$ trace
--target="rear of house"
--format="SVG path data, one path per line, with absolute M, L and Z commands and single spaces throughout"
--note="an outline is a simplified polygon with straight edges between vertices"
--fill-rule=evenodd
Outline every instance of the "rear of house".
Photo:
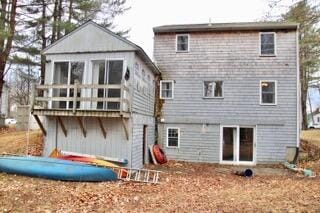
M 159 140 L 169 159 L 198 162 L 205 162 L 243 164 L 272 163 L 284 161 L 286 157 L 286 151 L 288 147 L 299 147 L 299 86 L 297 24 L 279 23 L 231 23 L 229 24 L 169 25 L 154 28 L 154 56 L 156 63 L 162 74 L 162 80 L 160 84 L 160 97 L 163 101 L 162 111 L 158 126 Z
M 55 149 L 94 155 L 99 155 L 121 160 L 126 159 L 129 167 L 140 168 L 148 159 L 147 149 L 148 145 L 154 144 L 155 127 L 154 114 L 154 104 L 155 82 L 159 72 L 148 56 L 140 47 L 93 22 L 89 21 L 46 48 L 42 51 L 46 58 L 45 85 L 35 85 L 32 112 L 45 136 L 44 155 L 48 155 Z M 44 122 L 40 121 L 39 116 L 44 116 Z

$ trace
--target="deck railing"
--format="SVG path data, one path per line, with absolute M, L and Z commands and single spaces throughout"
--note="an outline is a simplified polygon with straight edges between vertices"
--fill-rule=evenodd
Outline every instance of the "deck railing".
M 81 84 L 77 83 L 71 84 L 57 84 L 33 85 L 31 109 L 46 109 L 48 110 L 53 109 L 66 110 L 75 112 L 78 110 L 109 111 L 130 112 L 130 91 L 128 87 L 123 83 L 119 84 L 109 84 L 105 85 L 95 84 Z M 107 91 L 116 91 L 117 94 L 109 95 L 110 93 Z M 99 91 L 103 93 L 102 97 L 98 97 Z M 117 104 L 110 108 L 109 103 Z M 60 91 L 64 91 L 62 95 Z

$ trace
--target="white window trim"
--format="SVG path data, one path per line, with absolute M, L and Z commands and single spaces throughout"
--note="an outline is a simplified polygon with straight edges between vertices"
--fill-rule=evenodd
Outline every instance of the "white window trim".
M 174 99 L 174 80 L 161 80 L 160 83 L 160 99 L 169 100 Z M 172 83 L 172 97 L 170 98 L 166 97 L 162 97 L 162 83 Z
M 190 51 L 190 34 L 176 34 L 176 36 L 175 49 L 177 53 L 186 53 Z M 188 49 L 184 51 L 178 50 L 178 45 L 177 47 L 178 41 L 178 36 L 187 36 L 188 38 Z
M 166 134 L 166 147 L 169 148 L 176 148 L 176 149 L 180 148 L 180 128 L 178 127 L 167 127 Z M 178 146 L 169 146 L 169 136 L 168 138 L 169 129 L 177 129 L 178 131 Z
M 277 104 L 278 89 L 277 86 L 277 80 L 260 80 L 259 85 L 260 101 L 260 105 L 267 106 L 276 106 Z M 263 82 L 274 82 L 275 84 L 275 103 L 263 103 L 262 100 L 262 90 L 261 83 Z
M 219 160 L 220 164 L 224 164 L 229 165 L 227 164 L 236 165 L 256 165 L 257 159 L 257 132 L 258 126 L 256 125 L 252 126 L 240 125 L 220 125 L 220 155 Z M 253 145 L 253 161 L 240 161 L 239 159 L 240 139 L 240 128 L 253 128 L 253 133 L 254 135 L 253 140 L 254 138 Z M 223 160 L 223 128 L 226 127 L 237 128 L 237 137 L 236 146 L 234 147 L 234 151 L 236 151 L 236 160 L 234 161 L 227 161 Z
M 49 80 L 50 84 L 49 82 L 50 85 L 54 85 L 54 79 L 55 67 L 55 63 L 59 63 L 68 62 L 68 81 L 66 85 L 71 85 L 73 84 L 70 84 L 71 70 L 71 63 L 74 62 L 80 62 L 84 63 L 84 69 L 82 82 L 78 82 L 81 84 L 85 84 L 86 81 L 87 83 L 87 70 L 88 68 L 87 61 L 82 59 L 81 60 L 73 59 L 66 60 L 68 59 L 64 60 L 52 60 L 51 68 L 52 72 L 51 75 L 51 79 Z M 53 88 L 49 89 L 49 97 L 52 97 L 53 95 Z M 66 101 L 66 109 L 70 109 L 69 106 L 69 101 Z M 49 101 L 49 103 L 48 103 L 50 110 L 52 107 L 52 102 L 54 101 Z M 67 89 L 67 97 L 69 97 L 70 89 Z M 81 97 L 83 97 L 84 93 L 83 95 L 81 91 Z M 83 108 L 83 105 L 81 105 L 80 108 Z
M 203 90 L 203 99 L 223 99 L 224 97 L 224 81 L 222 80 L 205 80 L 202 82 Z M 207 82 L 213 82 L 216 81 L 221 81 L 222 83 L 222 95 L 221 97 L 217 97 L 213 96 L 211 97 L 205 96 L 205 88 L 204 83 Z
M 276 32 L 260 32 L 259 35 L 259 56 L 262 57 L 272 57 L 277 56 L 277 36 Z M 261 35 L 263 34 L 274 34 L 274 54 L 262 54 L 261 51 Z

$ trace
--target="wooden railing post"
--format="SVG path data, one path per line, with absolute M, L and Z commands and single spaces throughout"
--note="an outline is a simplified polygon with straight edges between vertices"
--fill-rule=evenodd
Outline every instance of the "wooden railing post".
M 73 112 L 74 114 L 76 110 L 77 100 L 77 93 L 78 83 L 79 85 L 78 81 L 75 81 L 74 84 L 74 88 L 73 103 Z
M 34 82 L 32 85 L 31 93 L 31 97 L 30 108 L 31 112 L 33 112 L 35 102 L 36 92 L 36 86 Z
M 120 94 L 120 114 L 122 114 L 123 110 L 123 105 L 124 91 L 124 87 L 123 89 L 124 85 L 124 80 L 121 81 Z

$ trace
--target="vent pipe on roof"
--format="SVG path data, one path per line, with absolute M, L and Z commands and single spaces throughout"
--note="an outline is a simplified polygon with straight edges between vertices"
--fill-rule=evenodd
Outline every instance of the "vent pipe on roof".
M 210 17 L 209 20 L 208 26 L 212 26 L 211 19 Z

